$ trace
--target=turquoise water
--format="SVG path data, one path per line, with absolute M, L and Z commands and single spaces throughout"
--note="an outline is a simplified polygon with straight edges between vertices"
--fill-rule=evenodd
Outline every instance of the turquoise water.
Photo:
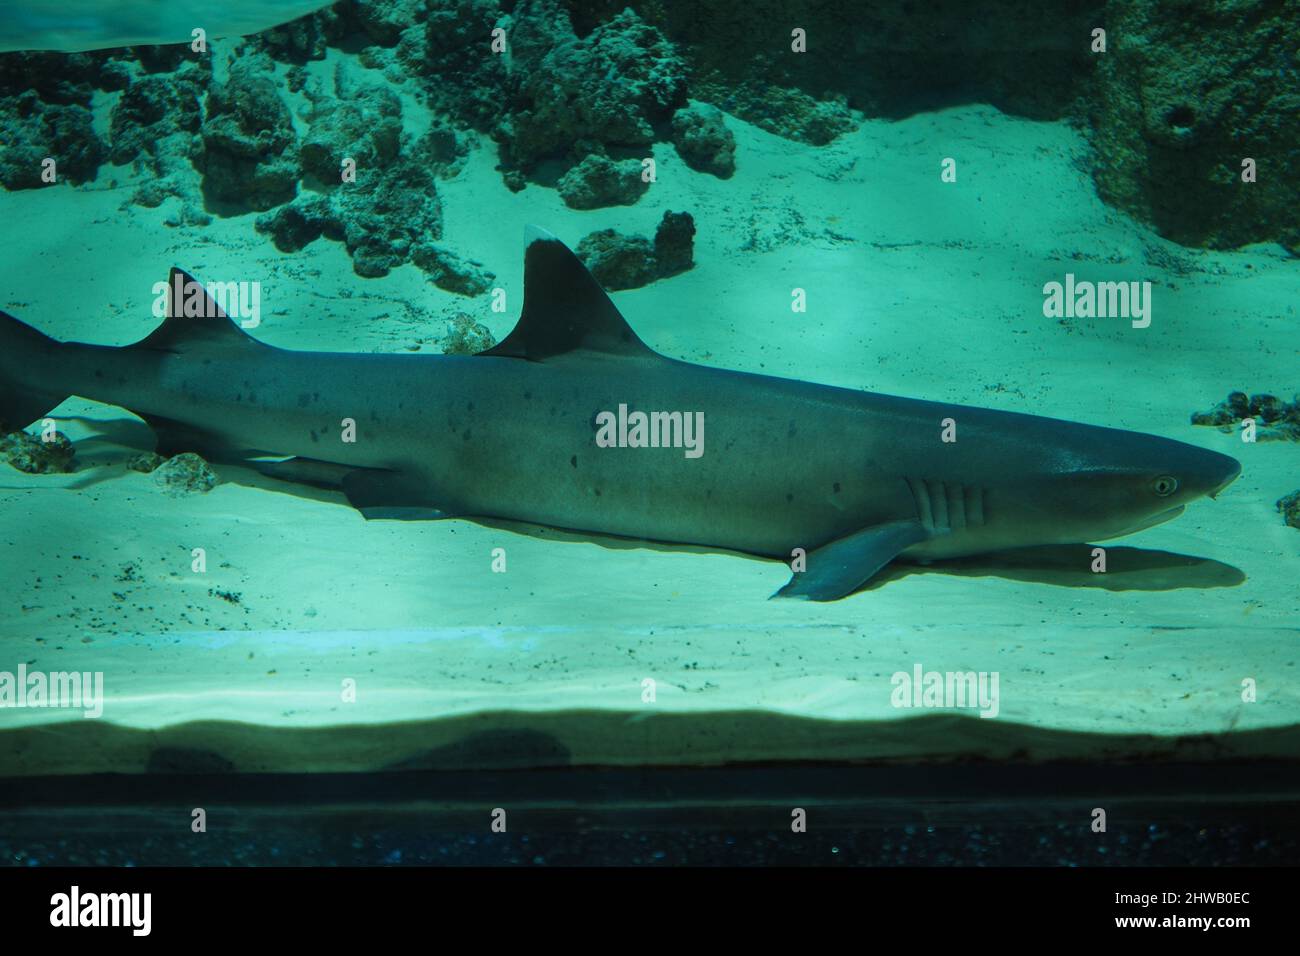
M 2 309 L 0 400 L 9 464 L 0 466 L 0 569 L 7 597 L 0 651 L 0 774 L 326 772 L 787 762 L 1295 757 L 1300 700 L 1293 680 L 1300 616 L 1297 451 L 1295 146 L 1278 102 L 1295 78 L 1286 68 L 1242 86 L 1237 66 L 1281 48 L 1285 11 L 1240 27 L 1238 47 L 1198 47 L 1139 3 L 1004 14 L 1002 31 L 947 7 L 833 15 L 820 6 L 346 3 L 242 39 L 226 34 L 282 21 L 275 5 L 248 5 L 188 44 L 120 48 L 191 33 L 179 7 L 164 24 L 139 2 L 124 16 L 0 18 L 0 50 L 0 62 Z

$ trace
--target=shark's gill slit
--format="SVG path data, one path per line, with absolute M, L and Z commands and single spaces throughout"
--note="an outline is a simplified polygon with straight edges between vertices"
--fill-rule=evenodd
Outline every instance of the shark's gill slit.
M 950 530 L 959 530 L 966 527 L 967 523 L 964 501 L 964 486 L 960 484 L 945 484 L 949 521 Z
M 929 494 L 924 482 L 907 476 L 906 481 L 916 506 L 917 520 L 927 531 L 933 530 L 934 524 Z
M 934 517 L 935 530 L 946 531 L 950 528 L 946 491 L 943 481 L 937 480 L 933 481 L 927 480 L 926 484 L 931 498 L 931 507 Z
M 984 508 L 984 501 L 985 489 L 981 487 L 964 486 L 964 496 L 969 499 L 965 506 L 968 527 L 982 527 L 985 521 Z

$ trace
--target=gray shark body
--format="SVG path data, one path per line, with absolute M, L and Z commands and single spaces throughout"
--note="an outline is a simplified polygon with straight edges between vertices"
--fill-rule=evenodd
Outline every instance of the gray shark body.
M 219 3 L 208 0 L 16 0 L 0 5 L 0 53 L 14 51 L 52 51 L 71 53 L 142 45 L 191 44 L 196 29 L 202 29 L 208 39 L 250 35 L 284 24 L 330 5 L 329 0 L 225 0 Z
M 70 394 L 121 405 L 153 425 L 163 452 L 195 450 L 218 462 L 270 455 L 292 457 L 268 469 L 282 477 L 339 485 L 355 507 L 371 518 L 477 517 L 510 519 L 574 530 L 740 551 L 790 560 L 795 573 L 779 595 L 827 600 L 850 594 L 896 556 L 928 560 L 1037 544 L 1083 542 L 1118 536 L 1176 516 L 1189 500 L 1216 493 L 1238 475 L 1239 463 L 1227 456 L 1159 437 L 1035 416 L 895 397 L 707 367 L 664 358 L 642 344 L 576 257 L 555 238 L 537 232 L 526 250 L 524 313 L 514 331 L 497 346 L 476 356 L 378 355 L 287 351 L 257 342 L 228 319 L 171 317 L 144 341 L 122 349 L 55 342 L 8 316 L 0 327 L 0 417 L 25 426 Z M 623 426 L 634 412 L 665 414 L 651 436 Z M 694 447 L 682 447 L 668 421 L 699 424 Z

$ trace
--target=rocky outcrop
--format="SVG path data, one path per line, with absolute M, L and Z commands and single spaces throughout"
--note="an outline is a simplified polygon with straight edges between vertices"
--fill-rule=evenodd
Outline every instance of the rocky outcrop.
M 662 218 L 656 230 L 654 245 L 657 277 L 662 278 L 672 276 L 688 270 L 693 267 L 693 244 L 696 231 L 693 217 L 687 212 L 675 213 L 667 210 Z
M 585 237 L 574 251 L 604 288 L 613 291 L 642 287 L 656 280 L 680 273 L 693 266 L 693 252 L 694 222 L 689 213 L 666 212 L 658 228 L 653 242 L 643 237 L 623 234 L 613 229 L 598 230 Z
M 404 31 L 412 25 L 425 18 L 427 10 L 426 0 L 368 0 L 355 4 L 354 14 L 359 26 L 375 43 L 384 46 L 394 46 L 399 42 Z
M 1281 3 L 1245 3 L 1222 0 L 1182 0 L 1174 17 L 1167 6 L 1147 0 L 1111 0 L 1107 7 L 1108 51 L 1098 57 L 1097 94 L 1091 99 L 1095 160 L 1094 176 L 1101 198 L 1153 224 L 1164 236 L 1186 245 L 1222 248 L 1276 240 L 1300 255 L 1300 38 L 1296 7 Z M 1244 181 L 1247 159 L 1254 162 L 1254 182 Z
M 0 435 L 0 458 L 22 472 L 34 474 L 63 473 L 75 470 L 74 458 L 76 449 L 62 432 L 55 432 L 49 441 L 25 431 L 16 431 L 11 433 Z
M 721 111 L 784 137 L 820 146 L 853 129 L 860 116 L 899 117 L 961 103 L 982 102 L 1035 119 L 1070 119 L 1092 135 L 1096 187 L 1103 198 L 1183 244 L 1223 248 L 1276 240 L 1300 255 L 1300 56 L 1295 5 L 1277 0 L 1111 0 L 991 0 L 973 17 L 966 0 L 845 5 L 834 0 L 718 0 L 708 3 L 665 3 L 660 0 L 349 0 L 248 40 L 223 83 L 213 87 L 209 60 L 180 45 L 70 55 L 27 53 L 0 55 L 0 184 L 11 189 L 41 186 L 42 160 L 55 159 L 60 180 L 77 184 L 95 177 L 105 159 L 147 173 L 133 200 L 152 207 L 171 201 L 166 221 L 182 225 L 256 209 L 283 248 L 295 248 L 321 234 L 348 243 L 360 274 L 381 276 L 397 262 L 425 262 L 439 282 L 469 290 L 485 279 L 439 246 L 440 218 L 433 183 L 462 157 L 467 126 L 489 135 L 498 145 L 502 178 L 510 190 L 557 185 L 569 206 L 585 209 L 637 201 L 646 184 L 623 171 L 668 140 L 691 168 L 725 178 L 736 167 L 734 141 Z M 389 89 L 360 101 L 343 91 L 305 115 L 301 144 L 283 95 L 309 91 L 311 71 L 303 66 L 333 46 L 347 50 Z M 398 101 L 424 100 L 439 118 L 436 136 L 404 144 Z M 341 156 L 356 158 L 360 170 L 391 172 L 391 183 L 330 184 Z M 90 118 L 96 95 L 121 91 L 105 137 Z M 1106 50 L 1093 49 L 1095 27 L 1106 29 Z M 284 77 L 272 70 L 272 58 L 294 65 Z M 301 183 L 314 194 L 294 200 Z M 506 47 L 491 47 L 499 28 Z
M 312 60 L 324 59 L 329 45 L 338 45 L 353 27 L 353 22 L 347 15 L 352 9 L 352 4 L 340 3 L 249 38 L 251 48 L 261 50 L 277 60 L 293 64 L 302 64 Z
M 845 3 L 834 0 L 807 0 L 793 5 L 783 0 L 712 0 L 706 3 L 666 3 L 658 0 L 574 0 L 572 16 L 580 34 L 628 5 L 673 42 L 690 67 L 692 98 L 708 101 L 750 122 L 781 122 L 766 107 L 772 99 L 800 103 L 795 91 L 817 101 L 842 101 L 869 116 L 899 117 L 956 103 L 987 102 L 1007 111 L 1038 118 L 1067 116 L 1092 68 L 1088 47 L 1089 30 L 1104 23 L 1105 0 L 987 0 L 976 8 L 967 0 L 946 0 Z M 802 30 L 805 53 L 795 51 L 795 30 Z M 804 124 L 787 119 L 788 127 L 798 130 Z
M 685 101 L 686 66 L 669 40 L 628 8 L 581 38 L 573 34 L 563 13 L 552 0 L 521 4 L 519 9 L 538 19 L 520 22 L 513 38 L 512 74 L 517 82 L 514 107 L 494 132 L 507 162 L 526 170 L 546 157 L 566 157 L 577 160 L 610 147 L 647 147 L 659 137 L 657 131 Z
M 441 345 L 443 354 L 454 355 L 474 355 L 493 347 L 496 342 L 489 329 L 467 313 L 457 312 L 449 323 L 447 335 L 442 339 Z
M 1300 396 L 1290 403 L 1267 393 L 1248 395 L 1244 392 L 1233 392 L 1208 412 L 1194 413 L 1191 417 L 1191 424 L 1215 427 L 1226 433 L 1238 432 L 1242 422 L 1249 420 L 1255 426 L 1255 441 L 1300 441 Z
M 267 210 L 294 199 L 301 173 L 297 149 L 297 136 L 287 107 L 258 57 L 237 60 L 226 83 L 212 87 L 207 100 L 207 112 L 195 165 L 202 173 L 202 188 L 209 202 L 236 210 Z
M 343 242 L 352 258 L 354 271 L 362 277 L 382 277 L 398 265 L 418 259 L 427 266 L 439 258 L 423 249 L 441 234 L 441 210 L 432 175 L 417 162 L 405 162 L 388 167 L 382 174 L 359 175 L 355 182 L 342 183 L 323 193 L 307 193 L 256 220 L 256 230 L 270 235 L 281 251 L 294 252 L 321 237 Z
M 145 76 L 132 81 L 113 107 L 110 117 L 110 160 L 117 165 L 129 163 L 141 156 L 152 156 L 158 152 L 160 143 L 175 134 L 191 135 L 199 131 L 203 122 L 201 98 L 210 81 L 210 74 L 197 66 L 189 65 L 168 76 Z
M 204 494 L 212 490 L 218 482 L 217 475 L 203 458 L 194 453 L 186 452 L 169 458 L 151 471 L 154 483 L 166 494 L 173 497 L 180 497 L 191 494 Z
M 644 237 L 627 235 L 612 229 L 594 231 L 579 242 L 575 252 L 604 289 L 612 291 L 643 287 L 653 281 L 657 273 L 652 243 Z
M 321 237 L 345 243 L 358 276 L 380 277 L 407 261 L 418 265 L 438 287 L 468 296 L 486 291 L 494 276 L 475 263 L 465 261 L 438 243 L 443 228 L 435 178 L 462 158 L 464 149 L 454 130 L 438 125 L 412 144 L 404 141 L 401 102 L 393 91 L 377 84 L 355 84 L 350 71 L 341 66 L 335 71 L 333 95 L 310 85 L 304 91 L 313 105 L 305 117 L 310 127 L 303 137 L 297 158 L 312 188 L 296 199 L 256 219 L 256 229 L 270 235 L 280 250 L 293 253 Z
M 442 114 L 485 131 L 493 127 L 512 101 L 505 55 L 490 53 L 491 31 L 504 20 L 505 14 L 496 0 L 430 0 L 425 14 L 402 32 L 393 53 L 395 62 L 405 76 L 422 78 L 430 106 Z
M 43 102 L 33 90 L 16 96 L 0 98 L 0 141 L 5 146 L 0 155 L 0 185 L 11 190 L 42 187 L 51 183 L 45 178 L 47 169 L 52 169 L 53 182 L 83 183 L 94 178 L 107 153 L 106 145 L 95 132 L 91 112 L 79 104 L 54 104 Z M 47 160 L 53 161 L 53 167 L 46 166 Z
M 1285 524 L 1300 531 L 1300 490 L 1280 498 L 1276 503 L 1276 508 L 1282 516 Z
M 649 188 L 649 183 L 642 175 L 642 163 L 634 159 L 615 161 L 601 155 L 592 155 L 571 168 L 557 183 L 557 189 L 567 205 L 573 209 L 588 210 L 602 207 L 634 204 Z
M 678 153 L 691 168 L 727 179 L 735 172 L 735 137 L 725 125 L 721 111 L 707 104 L 693 103 L 674 114 L 672 121 L 673 141 Z
M 110 160 L 116 165 L 130 164 L 147 175 L 133 193 L 131 202 L 153 209 L 175 196 L 177 206 L 168 212 L 168 223 L 203 225 L 210 221 L 191 161 L 200 148 L 199 134 L 203 123 L 202 100 L 211 82 L 210 66 L 206 61 L 186 62 L 172 74 L 132 77 L 110 115 Z
M 402 133 L 402 105 L 396 94 L 385 87 L 369 85 L 348 95 L 345 84 L 342 91 L 345 99 L 314 94 L 313 108 L 307 117 L 311 129 L 302 137 L 299 158 L 304 173 L 331 187 L 342 181 L 345 160 L 350 160 L 360 176 L 371 177 L 391 166 L 400 153 Z

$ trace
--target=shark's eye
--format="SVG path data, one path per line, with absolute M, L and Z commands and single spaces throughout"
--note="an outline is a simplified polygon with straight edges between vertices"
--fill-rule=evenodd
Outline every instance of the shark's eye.
M 1152 484 L 1152 490 L 1157 496 L 1166 497 L 1173 493 L 1178 488 L 1178 483 L 1176 479 L 1170 476 L 1161 476 L 1154 480 Z

